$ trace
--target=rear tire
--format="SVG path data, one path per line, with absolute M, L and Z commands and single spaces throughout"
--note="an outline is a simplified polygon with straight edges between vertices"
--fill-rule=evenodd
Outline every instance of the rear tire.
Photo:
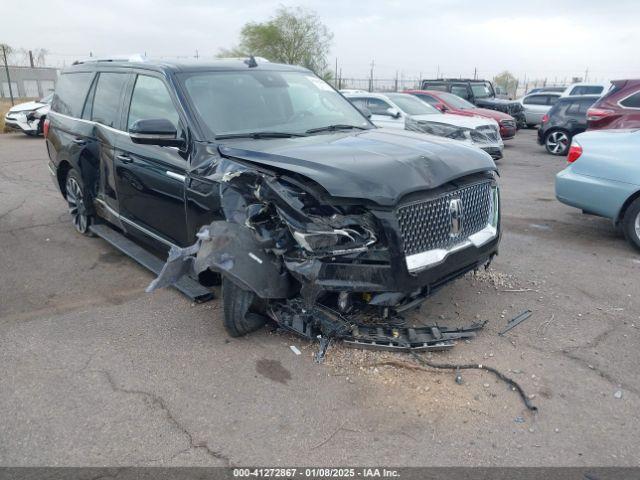
M 242 289 L 225 276 L 222 277 L 222 290 L 224 314 L 224 326 L 230 336 L 235 337 L 239 337 L 247 334 L 260 328 L 265 324 L 267 319 L 256 311 L 259 300 L 257 296 L 254 292 Z
M 623 218 L 622 225 L 622 230 L 628 242 L 636 248 L 640 250 L 640 198 L 638 198 L 628 207 Z
M 571 142 L 571 136 L 569 133 L 562 130 L 552 130 L 545 135 L 545 140 L 544 142 L 547 152 L 553 155 L 564 156 L 566 155 L 569 149 Z
M 89 229 L 94 220 L 90 213 L 90 201 L 86 194 L 86 190 L 83 184 L 80 174 L 74 169 L 70 169 L 65 180 L 65 196 L 67 200 L 69 212 L 74 228 L 80 233 L 87 236 L 94 236 Z

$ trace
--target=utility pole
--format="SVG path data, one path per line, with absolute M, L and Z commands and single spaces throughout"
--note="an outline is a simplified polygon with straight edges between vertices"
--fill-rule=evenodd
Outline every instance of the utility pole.
M 584 80 L 585 83 L 588 80 L 588 76 L 589 68 L 587 67 L 585 71 Z
M 474 67 L 474 80 L 477 80 L 477 67 Z
M 398 71 L 396 71 L 395 82 L 395 87 L 394 91 L 397 92 L 398 90 Z
M 2 45 L 5 69 L 6 74 L 9 88 L 9 92 L 12 106 L 14 106 L 14 100 L 12 88 L 11 83 L 10 73 L 9 73 L 7 57 L 6 52 L 6 46 Z
M 30 63 L 31 68 L 34 68 L 34 64 L 33 55 L 31 50 L 28 51 Z
M 199 57 L 199 53 L 197 48 L 195 51 L 195 59 L 197 60 Z
M 369 88 L 369 92 L 373 92 L 373 84 L 374 66 L 374 60 L 371 61 L 370 70 Z

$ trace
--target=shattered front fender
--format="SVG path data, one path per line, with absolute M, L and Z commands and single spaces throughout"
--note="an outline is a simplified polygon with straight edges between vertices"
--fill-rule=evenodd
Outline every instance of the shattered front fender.
M 283 299 L 289 297 L 293 293 L 293 285 L 289 274 L 275 255 L 265 252 L 264 248 L 257 242 L 252 231 L 245 226 L 224 221 L 217 221 L 202 230 L 208 229 L 208 238 L 204 238 L 194 262 L 195 273 L 200 273 L 208 269 L 219 272 L 228 277 L 244 289 L 254 291 L 260 298 L 271 299 Z
M 198 239 L 196 243 L 186 248 L 173 247 L 161 272 L 147 288 L 147 292 L 173 284 L 186 274 L 196 276 L 209 269 L 226 276 L 243 289 L 255 292 L 262 299 L 285 299 L 295 294 L 295 285 L 289 273 L 275 255 L 266 252 L 256 240 L 252 231 L 244 225 L 223 221 L 216 221 L 197 232 Z

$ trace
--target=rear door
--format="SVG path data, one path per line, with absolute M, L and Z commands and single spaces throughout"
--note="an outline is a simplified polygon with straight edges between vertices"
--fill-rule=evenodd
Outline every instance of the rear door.
M 119 138 L 125 135 L 122 125 L 123 98 L 128 84 L 131 80 L 131 74 L 127 72 L 104 71 L 97 74 L 88 95 L 82 118 L 93 122 L 93 132 L 98 148 L 98 161 L 95 169 L 99 172 L 97 194 L 97 208 L 101 209 L 100 214 L 108 218 L 117 217 L 120 207 L 116 187 L 114 158 L 115 154 L 115 146 Z
M 136 144 L 125 134 L 120 137 L 116 147 L 115 164 L 116 186 L 123 220 L 145 234 L 163 243 L 184 246 L 188 244 L 186 222 L 185 197 L 185 185 L 187 166 L 187 155 L 178 148 Z M 167 119 L 175 125 L 179 136 L 185 136 L 184 122 L 180 118 L 176 102 L 164 77 L 150 72 L 136 75 L 129 102 L 123 120 L 126 133 L 138 119 Z
M 75 72 L 71 73 L 63 73 L 58 81 L 49 116 L 50 124 L 49 133 L 46 139 L 48 149 L 52 162 L 56 168 L 64 161 L 69 162 L 81 175 L 85 185 L 92 185 L 91 181 L 97 177 L 96 172 L 98 161 L 98 150 L 93 138 L 93 125 L 89 122 L 82 122 L 81 117 L 87 94 L 94 76 L 94 72 Z
M 533 94 L 523 98 L 523 104 L 525 112 L 526 123 L 530 125 L 539 124 L 544 114 L 548 112 L 551 107 L 550 103 L 550 95 L 544 94 Z

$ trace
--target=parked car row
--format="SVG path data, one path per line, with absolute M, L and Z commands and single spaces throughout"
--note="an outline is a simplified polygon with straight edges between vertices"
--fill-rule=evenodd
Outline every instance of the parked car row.
M 491 155 L 495 159 L 502 158 L 504 145 L 500 136 L 498 125 L 492 118 L 465 116 L 445 113 L 411 94 L 403 93 L 348 93 L 344 95 L 358 108 L 371 114 L 370 119 L 376 126 L 403 129 L 439 136 L 478 147 Z
M 42 134 L 44 122 L 49 111 L 50 105 L 53 96 L 53 92 L 40 100 L 22 103 L 14 106 L 6 113 L 4 121 L 7 128 L 25 133 L 33 136 Z
M 604 95 L 565 96 L 550 110 L 548 122 L 543 122 L 539 132 L 539 138 L 552 153 L 567 155 L 568 166 L 556 176 L 556 197 L 561 202 L 580 209 L 587 214 L 602 216 L 611 220 L 616 228 L 622 231 L 628 242 L 640 250 L 640 164 L 637 159 L 640 148 L 640 80 L 616 80 L 608 90 L 603 89 Z M 569 110 L 574 110 L 573 128 L 561 126 L 559 119 L 566 117 L 565 126 L 571 123 Z M 554 148 L 554 143 L 560 146 Z

